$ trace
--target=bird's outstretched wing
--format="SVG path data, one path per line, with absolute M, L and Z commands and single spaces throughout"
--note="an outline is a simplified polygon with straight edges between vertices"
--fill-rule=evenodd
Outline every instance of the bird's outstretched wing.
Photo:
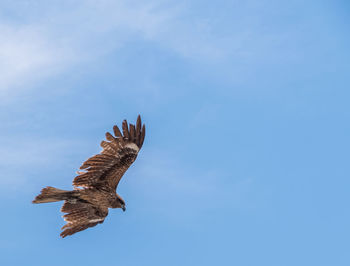
M 103 188 L 112 191 L 116 189 L 121 178 L 125 172 L 135 160 L 139 151 L 143 144 L 145 136 L 145 125 L 141 126 L 141 119 L 138 115 L 136 125 L 130 124 L 129 128 L 126 120 L 123 121 L 122 126 L 122 134 L 117 126 L 113 126 L 114 136 L 108 132 L 106 134 L 107 141 L 102 141 L 101 146 L 103 149 L 101 153 L 94 156 L 85 161 L 80 168 L 84 170 L 83 172 L 79 172 L 79 174 L 73 181 L 73 185 L 76 187 L 93 188 Z
M 105 218 L 108 214 L 108 207 L 99 207 L 83 202 L 78 202 L 70 203 L 69 201 L 65 201 L 64 205 L 62 206 L 61 211 L 68 213 L 63 216 L 63 218 L 68 223 L 61 228 L 65 230 L 60 234 L 63 238 L 67 236 L 86 229 L 90 227 L 94 227 L 99 223 L 103 223 Z

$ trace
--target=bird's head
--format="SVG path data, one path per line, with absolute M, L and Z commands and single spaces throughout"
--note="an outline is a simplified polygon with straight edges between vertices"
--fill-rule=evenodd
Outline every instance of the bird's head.
M 119 207 L 122 208 L 123 211 L 127 210 L 126 209 L 125 205 L 125 201 L 118 195 L 117 196 L 117 201 L 119 204 L 118 208 Z

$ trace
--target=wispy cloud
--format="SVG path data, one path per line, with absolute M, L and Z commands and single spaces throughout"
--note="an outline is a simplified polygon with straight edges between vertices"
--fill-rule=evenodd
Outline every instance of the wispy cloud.
M 13 14 L 22 14 L 23 18 L 19 21 L 10 19 L 0 20 L 0 92 L 3 96 L 17 93 L 41 80 L 71 69 L 75 64 L 89 61 L 111 52 L 126 44 L 130 40 L 143 40 L 151 42 L 163 48 L 172 50 L 180 56 L 187 57 L 208 58 L 217 56 L 222 52 L 216 44 L 207 23 L 203 21 L 183 18 L 184 5 L 179 4 L 175 5 L 162 1 L 151 1 L 146 3 L 138 1 L 112 1 L 108 0 L 94 1 L 76 1 L 74 5 L 43 2 L 39 6 L 30 1 L 25 3 L 3 3 L 3 7 L 10 6 Z
M 67 63 L 70 52 L 65 49 L 63 49 L 55 44 L 53 40 L 48 39 L 44 29 L 36 26 L 22 26 L 1 24 L 0 27 L 0 70 L 1 74 L 0 83 L 0 90 L 1 96 L 8 95 L 13 92 L 9 89 L 18 88 L 23 89 L 28 83 L 48 76 L 59 71 L 63 67 L 62 63 Z

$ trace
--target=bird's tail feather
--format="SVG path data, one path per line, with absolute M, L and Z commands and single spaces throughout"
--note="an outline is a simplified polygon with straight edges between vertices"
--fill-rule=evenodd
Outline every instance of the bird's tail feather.
M 72 196 L 72 191 L 63 190 L 48 186 L 42 189 L 40 194 L 31 202 L 34 203 L 42 203 L 55 202 L 68 199 L 68 198 Z

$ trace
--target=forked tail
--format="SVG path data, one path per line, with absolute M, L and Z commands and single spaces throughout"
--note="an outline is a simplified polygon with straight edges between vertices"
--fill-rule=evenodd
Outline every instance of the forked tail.
M 42 203 L 55 202 L 68 199 L 69 198 L 72 196 L 72 191 L 63 190 L 48 186 L 48 187 L 42 189 L 40 194 L 31 202 L 34 203 Z

